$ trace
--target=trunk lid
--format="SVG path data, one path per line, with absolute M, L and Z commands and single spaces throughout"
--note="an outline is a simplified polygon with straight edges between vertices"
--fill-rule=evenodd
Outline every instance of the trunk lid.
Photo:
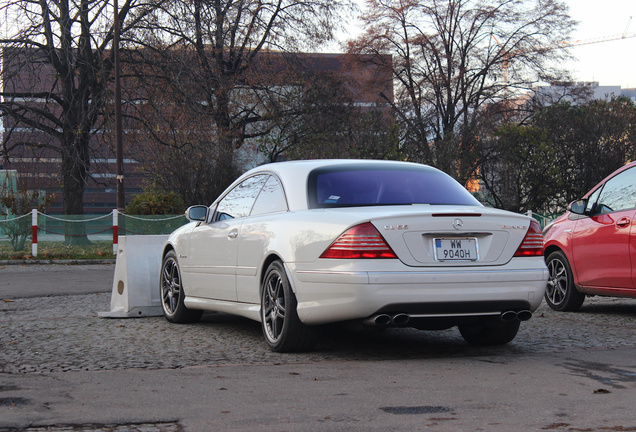
M 510 261 L 527 233 L 531 219 L 527 216 L 485 207 L 453 206 L 414 206 L 391 206 L 391 211 L 387 208 L 382 212 L 370 216 L 370 220 L 402 262 L 410 266 L 430 266 L 437 267 L 502 265 Z

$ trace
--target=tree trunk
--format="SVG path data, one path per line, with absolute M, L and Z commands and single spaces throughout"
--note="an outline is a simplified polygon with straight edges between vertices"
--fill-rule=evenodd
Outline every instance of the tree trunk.
M 62 170 L 63 210 L 65 215 L 84 216 L 83 204 L 84 190 L 88 173 L 89 161 L 88 142 L 89 138 L 85 137 L 75 137 L 66 139 L 61 143 L 62 147 Z M 90 243 L 86 233 L 86 227 L 84 223 L 80 222 L 65 222 L 65 245 L 85 245 Z
M 239 148 L 243 141 L 241 134 L 236 131 L 236 125 L 232 124 L 229 98 L 227 89 L 232 87 L 226 83 L 226 87 L 217 92 L 217 101 L 216 110 L 214 116 L 217 129 L 218 150 L 214 176 L 215 180 L 215 184 L 219 194 L 236 178 L 236 170 L 234 164 L 234 153 L 235 149 Z

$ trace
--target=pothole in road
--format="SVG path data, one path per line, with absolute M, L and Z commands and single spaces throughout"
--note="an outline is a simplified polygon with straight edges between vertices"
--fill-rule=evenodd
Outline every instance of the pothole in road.
M 16 407 L 28 405 L 30 404 L 30 400 L 24 398 L 18 397 L 6 397 L 4 398 L 0 398 L 0 407 Z
M 380 409 L 388 413 L 393 414 L 424 414 L 443 413 L 452 411 L 452 409 L 448 407 L 440 406 L 411 406 L 413 407 L 405 406 L 398 406 L 394 407 L 380 407 Z
M 166 423 L 113 424 L 103 425 L 58 425 L 52 426 L 30 427 L 22 429 L 10 429 L 11 432 L 183 432 L 183 427 L 177 423 L 172 422 Z M 5 432 L 5 429 L 0 428 L 0 432 Z

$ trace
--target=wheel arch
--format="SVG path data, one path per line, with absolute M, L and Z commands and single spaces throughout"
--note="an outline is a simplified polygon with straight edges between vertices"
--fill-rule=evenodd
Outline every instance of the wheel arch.
M 584 292 L 581 287 L 579 283 L 578 276 L 577 272 L 571 257 L 570 257 L 565 248 L 563 248 L 556 244 L 549 244 L 544 250 L 544 259 L 547 263 L 547 259 L 553 252 L 561 252 L 564 256 L 568 262 L 568 264 L 572 273 L 574 287 L 580 292 Z
M 266 272 L 271 263 L 275 261 L 280 261 L 284 264 L 283 260 L 278 254 L 274 253 L 269 253 L 263 262 L 261 267 L 259 271 L 260 272 L 258 280 L 259 280 L 259 292 L 262 288 Z M 291 285 L 291 280 L 290 283 Z M 293 285 L 292 288 L 293 290 Z
M 162 261 L 168 252 L 176 250 L 172 244 L 169 243 L 164 246 L 162 254 Z
M 565 254 L 565 253 L 563 250 L 563 249 L 556 245 L 553 244 L 548 246 L 544 249 L 544 259 L 547 259 L 548 256 L 554 252 L 559 251 Z M 566 257 L 567 259 L 567 254 Z

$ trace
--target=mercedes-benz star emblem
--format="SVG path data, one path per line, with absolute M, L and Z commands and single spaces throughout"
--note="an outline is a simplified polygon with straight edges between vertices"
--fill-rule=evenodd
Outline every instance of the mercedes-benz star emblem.
M 458 230 L 460 230 L 463 226 L 463 221 L 460 219 L 458 218 L 453 221 L 453 227 Z

